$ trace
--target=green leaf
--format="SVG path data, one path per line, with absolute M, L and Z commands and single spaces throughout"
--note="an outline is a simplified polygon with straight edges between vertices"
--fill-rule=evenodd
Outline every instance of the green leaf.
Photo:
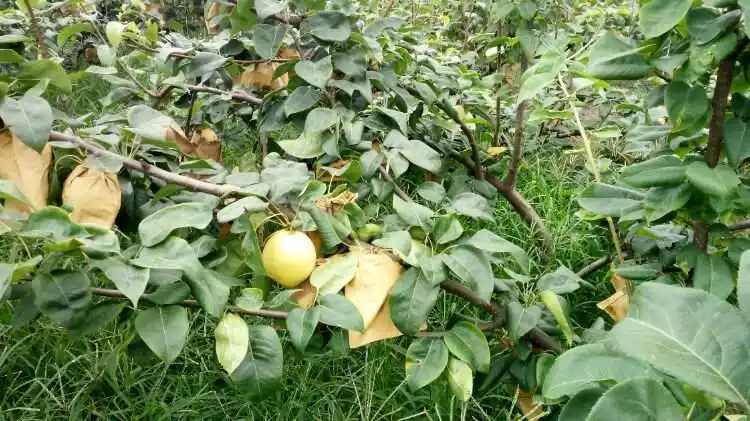
M 445 197 L 446 191 L 442 184 L 430 181 L 422 183 L 417 190 L 417 194 L 424 199 L 437 204 L 441 203 Z
M 10 284 L 13 278 L 14 271 L 16 270 L 16 265 L 14 264 L 0 263 L 0 301 L 2 301 L 6 291 Z
M 447 348 L 441 339 L 418 339 L 411 343 L 406 353 L 406 379 L 410 390 L 415 391 L 431 383 L 439 377 L 445 369 L 449 360 L 449 353 Z
M 514 257 L 518 264 L 524 272 L 528 272 L 530 265 L 530 259 L 527 253 L 523 249 L 489 230 L 483 229 L 478 231 L 468 240 L 467 244 L 471 245 L 481 250 L 495 254 L 509 254 Z
M 541 308 L 537 306 L 524 307 L 517 301 L 511 301 L 506 305 L 507 324 L 507 328 L 511 338 L 514 341 L 518 341 L 535 327 L 536 327 L 541 319 L 542 313 Z
M 183 282 L 180 281 L 169 284 L 165 284 L 160 286 L 153 292 L 142 296 L 142 298 L 147 300 L 155 304 L 163 305 L 176 304 L 190 297 L 191 292 L 189 286 Z
M 605 80 L 631 80 L 640 79 L 648 76 L 650 68 L 644 57 L 639 54 L 639 49 L 633 47 L 631 43 L 618 37 L 611 32 L 606 32 L 591 48 L 589 55 L 589 61 L 587 71 L 594 77 Z
M 739 308 L 743 310 L 746 313 L 750 314 L 750 250 L 749 250 L 742 253 L 740 260 L 737 284 L 737 300 Z
M 290 116 L 294 114 L 308 110 L 317 104 L 321 98 L 319 91 L 310 86 L 300 86 L 294 90 L 284 102 L 283 107 L 285 115 Z
M 300 159 L 310 159 L 319 157 L 325 153 L 323 147 L 326 139 L 323 135 L 323 133 L 313 133 L 305 131 L 297 138 L 277 141 L 277 143 L 285 152 L 294 157 Z
M 221 209 L 216 216 L 217 222 L 222 223 L 227 223 L 233 221 L 247 213 L 252 213 L 264 211 L 268 205 L 266 202 L 255 196 L 247 196 L 236 201 Z
M 316 267 L 310 276 L 310 283 L 317 288 L 318 294 L 323 295 L 337 293 L 354 278 L 356 272 L 358 260 L 356 255 L 352 253 L 343 255 L 336 255 L 329 258 L 321 265 Z
M 396 124 L 401 133 L 405 135 L 408 131 L 408 114 L 391 109 L 379 107 L 377 110 L 378 112 Z
M 583 208 L 598 215 L 616 217 L 625 217 L 629 215 L 635 214 L 643 209 L 643 199 L 645 199 L 645 194 L 639 191 L 620 186 L 616 186 L 598 183 L 594 183 L 582 191 L 577 198 L 579 205 Z
M 679 23 L 686 15 L 690 8 L 691 0 L 653 0 L 641 7 L 639 17 L 641 30 L 646 38 L 655 38 L 669 31 Z
M 581 283 L 586 283 L 576 273 L 564 266 L 560 266 L 555 272 L 544 274 L 537 282 L 536 286 L 538 291 L 550 290 L 557 294 L 565 294 L 573 292 L 579 288 Z
M 258 288 L 243 288 L 241 291 L 240 296 L 235 299 L 235 304 L 236 306 L 246 310 L 257 310 L 262 308 L 264 303 L 264 293 L 262 289 Z
M 306 117 L 305 124 L 305 132 L 312 134 L 317 134 L 337 125 L 339 122 L 339 116 L 334 110 L 324 107 L 319 107 L 310 111 Z
M 84 313 L 75 319 L 74 323 L 68 326 L 70 333 L 75 336 L 80 337 L 91 335 L 101 331 L 105 327 L 116 320 L 124 307 L 126 303 L 110 302 L 102 301 L 86 309 Z
M 680 185 L 685 179 L 685 168 L 681 160 L 677 157 L 673 155 L 664 155 L 633 165 L 627 166 L 623 171 L 621 175 L 621 181 L 632 186 L 642 188 Z
M 216 354 L 220 364 L 228 374 L 232 374 L 242 362 L 248 350 L 249 340 L 249 331 L 246 322 L 240 317 L 231 313 L 226 313 L 219 322 L 216 327 L 214 333 L 216 344 Z
M 465 402 L 470 399 L 473 391 L 473 376 L 471 368 L 467 364 L 460 360 L 455 358 L 451 358 L 448 363 L 447 368 L 448 380 L 449 386 L 454 394 L 460 401 Z
M 385 233 L 384 236 L 373 241 L 373 245 L 385 249 L 397 250 L 401 254 L 405 256 L 409 255 L 412 247 L 412 239 L 408 231 L 394 231 Z
M 252 396 L 263 396 L 277 388 L 280 383 L 283 372 L 283 348 L 276 332 L 271 326 L 263 325 L 248 326 L 249 336 L 249 343 L 245 357 L 229 377 Z
M 586 421 L 611 421 L 613 414 L 617 414 L 617 420 L 628 421 L 657 420 L 662 421 L 684 421 L 685 417 L 680 406 L 667 388 L 663 386 L 661 381 L 648 378 L 636 378 L 616 385 L 604 393 L 593 407 L 587 417 Z
M 746 122 L 739 118 L 735 118 L 725 122 L 724 135 L 724 144 L 728 160 L 733 168 L 737 168 L 742 164 L 744 160 L 750 157 L 750 130 Z
M 429 313 L 435 304 L 440 291 L 439 287 L 430 283 L 419 269 L 413 267 L 406 270 L 389 293 L 389 303 L 391 318 L 399 330 L 407 334 L 415 334 L 419 332 Z
M 723 199 L 728 198 L 735 190 L 740 183 L 740 179 L 732 169 L 725 165 L 721 164 L 714 168 L 710 168 L 706 162 L 700 161 L 689 164 L 686 170 L 687 179 L 696 189 L 708 195 Z
M 383 156 L 376 151 L 372 150 L 368 150 L 362 154 L 360 158 L 360 162 L 362 169 L 362 175 L 365 177 L 371 177 L 377 173 L 380 166 L 383 162 Z
M 213 53 L 200 51 L 190 61 L 184 78 L 189 79 L 199 77 L 203 77 L 206 75 L 211 73 L 224 66 L 228 59 L 220 55 Z
M 62 209 L 57 207 L 46 207 L 33 213 L 29 216 L 26 224 L 20 234 L 26 237 L 37 237 L 56 242 L 66 240 L 83 238 L 89 235 L 84 228 L 77 224 L 73 223 L 70 219 L 69 213 Z
M 362 78 L 358 78 L 354 80 L 336 79 L 331 80 L 328 85 L 341 90 L 345 92 L 348 96 L 352 97 L 355 92 L 359 92 L 368 103 L 372 103 L 372 88 L 368 79 Z
M 599 343 L 578 346 L 565 352 L 557 358 L 547 375 L 541 391 L 547 400 L 557 400 L 567 396 L 573 396 L 584 390 L 594 387 L 599 383 L 617 382 L 618 383 L 641 377 L 659 379 L 659 374 L 647 364 L 636 359 L 619 353 Z
M 545 290 L 540 293 L 540 299 L 550 311 L 557 322 L 563 333 L 569 346 L 572 346 L 573 338 L 573 332 L 569 322 L 567 313 L 565 309 L 565 303 L 563 298 L 550 290 Z
M 743 12 L 739 10 L 732 10 L 726 13 L 721 13 L 713 9 L 705 7 L 696 7 L 689 11 L 686 18 L 687 28 L 691 38 L 699 45 L 707 44 L 712 41 L 728 29 L 740 21 Z
M 0 117 L 8 128 L 25 144 L 40 153 L 47 143 L 49 135 L 52 129 L 53 117 L 52 109 L 45 99 L 32 94 L 28 93 L 18 100 L 11 98 L 5 98 L 0 104 Z
M 693 278 L 693 284 L 695 288 L 699 288 L 711 293 L 720 298 L 725 299 L 731 294 L 734 289 L 734 281 L 729 263 L 720 255 L 709 255 L 702 253 L 697 256 Z
M 116 50 L 123 37 L 123 33 L 126 29 L 125 25 L 118 21 L 110 21 L 106 23 L 105 31 L 106 35 L 111 47 Z
M 295 71 L 297 75 L 311 85 L 324 90 L 326 87 L 328 80 L 332 77 L 333 67 L 330 56 L 326 56 L 326 57 L 316 62 L 305 60 L 299 61 L 295 66 Z
M 340 71 L 350 77 L 356 77 L 364 75 L 366 71 L 364 63 L 363 57 L 353 52 L 353 54 L 341 53 L 337 53 L 333 54 L 333 62 L 335 69 Z
M 441 155 L 422 141 L 412 139 L 414 140 L 409 140 L 406 146 L 398 150 L 409 162 L 427 171 L 434 173 L 439 173 L 442 167 L 443 163 Z
M 95 30 L 92 24 L 88 22 L 78 22 L 70 25 L 60 30 L 57 34 L 57 45 L 62 48 L 66 42 L 72 37 L 83 32 L 95 33 Z
M 410 226 L 419 226 L 428 231 L 432 226 L 432 218 L 434 215 L 434 211 L 424 206 L 412 201 L 406 201 L 395 195 L 393 197 L 393 207 L 400 218 Z
M 50 273 L 39 273 L 32 282 L 36 307 L 45 315 L 51 319 L 66 327 L 73 325 L 77 318 L 83 314 L 91 301 L 90 282 L 87 276 L 81 272 L 65 272 L 57 271 Z
M 452 327 L 445 335 L 443 339 L 447 347 L 453 355 L 467 363 L 475 370 L 485 373 L 489 371 L 490 363 L 490 349 L 486 337 L 475 324 L 467 321 L 461 321 Z
M 20 81 L 29 81 L 35 84 L 46 79 L 53 86 L 68 94 L 72 93 L 72 85 L 68 75 L 59 63 L 49 59 L 43 59 L 25 63 L 22 67 L 17 77 Z
M 585 420 L 591 410 L 603 394 L 605 390 L 602 388 L 593 388 L 589 389 L 583 390 L 571 398 L 564 406 L 558 418 L 558 421 L 576 421 Z
M 255 228 L 251 224 L 246 233 L 242 243 L 242 248 L 245 252 L 245 262 L 248 267 L 256 277 L 262 277 L 266 275 L 262 260 L 262 252 Z
M 20 55 L 15 51 L 10 49 L 0 49 L 0 64 L 10 64 L 19 63 L 24 61 L 24 57 Z
M 658 264 L 635 264 L 632 262 L 626 262 L 626 263 L 619 265 L 615 268 L 615 273 L 627 279 L 636 280 L 652 280 L 658 276 L 660 271 L 660 268 Z
M 438 217 L 433 228 L 432 235 L 435 241 L 440 245 L 449 243 L 461 237 L 464 231 L 460 222 L 454 214 L 449 214 Z
M 421 98 L 427 105 L 430 105 L 438 98 L 433 90 L 428 84 L 414 81 L 413 85 L 416 90 Z
M 146 247 L 151 247 L 165 240 L 172 231 L 181 228 L 189 227 L 203 230 L 209 225 L 213 218 L 213 213 L 211 209 L 203 203 L 199 202 L 189 202 L 172 205 L 165 207 L 144 218 L 139 225 L 138 230 L 142 245 Z
M 187 310 L 181 306 L 150 307 L 139 312 L 135 320 L 136 331 L 150 349 L 161 359 L 168 364 L 174 361 L 180 353 L 186 342 L 189 329 L 189 324 Z
M 9 180 L 5 179 L 0 179 L 0 199 L 9 200 L 14 200 L 20 202 L 20 203 L 29 205 L 30 201 L 29 200 L 18 187 L 18 186 Z
M 608 342 L 627 355 L 648 362 L 656 369 L 674 377 L 679 380 L 718 397 L 740 405 L 750 411 L 750 366 L 746 363 L 750 350 L 750 320 L 738 309 L 720 298 L 701 290 L 648 282 L 640 284 L 631 298 L 628 318 L 616 324 L 607 338 Z
M 693 191 L 689 183 L 685 183 L 675 187 L 651 188 L 649 192 L 646 200 L 644 204 L 646 215 L 648 221 L 655 221 L 674 211 L 681 209 L 686 205 L 692 196 Z
M 268 24 L 257 24 L 253 29 L 253 39 L 256 52 L 264 59 L 276 58 L 289 26 L 281 24 L 272 25 Z M 263 0 L 256 0 L 256 4 L 263 1 Z M 271 0 L 265 0 L 266 1 L 274 2 Z
M 364 330 L 364 322 L 362 317 L 358 310 L 353 303 L 343 296 L 338 294 L 323 295 L 319 299 L 319 304 L 316 308 L 319 313 L 319 321 L 327 325 L 340 327 L 347 330 L 360 331 Z
M 289 312 L 286 322 L 288 332 L 293 345 L 301 352 L 305 350 L 316 329 L 320 316 L 318 308 L 307 310 L 300 308 L 295 308 Z
M 93 259 L 90 264 L 91 268 L 96 268 L 102 271 L 128 299 L 132 302 L 134 307 L 137 307 L 138 301 L 144 292 L 149 278 L 149 269 L 139 269 L 130 265 L 122 257 L 109 257 L 103 260 L 97 260 Z
M 285 9 L 287 5 L 284 1 L 270 0 L 254 0 L 254 7 L 257 15 L 259 19 L 263 20 L 269 17 L 277 14 L 281 12 Z
M 494 221 L 493 209 L 487 199 L 475 193 L 469 192 L 465 192 L 458 195 L 452 200 L 452 204 L 456 211 L 463 215 L 473 218 L 486 221 Z
M 444 255 L 443 261 L 448 268 L 465 284 L 485 300 L 491 299 L 495 284 L 495 279 L 492 271 L 489 257 L 481 250 L 475 247 L 467 245 L 460 245 L 450 249 L 450 254 Z
M 711 109 L 711 104 L 703 87 L 696 85 L 692 87 L 686 83 L 681 81 L 673 81 L 666 87 L 664 98 L 670 120 L 675 130 L 679 132 L 691 129 L 697 126 L 701 127 Z
M 302 22 L 301 31 L 311 34 L 317 38 L 324 41 L 341 42 L 346 41 L 351 35 L 351 25 L 346 15 L 339 12 L 319 12 Z

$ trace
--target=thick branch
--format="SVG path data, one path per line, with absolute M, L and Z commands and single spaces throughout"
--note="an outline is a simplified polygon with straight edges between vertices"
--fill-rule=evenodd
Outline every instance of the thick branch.
M 750 229 L 750 219 L 746 220 L 740 221 L 739 222 L 731 224 L 727 226 L 729 230 L 734 231 Z
M 221 185 L 210 183 L 167 171 L 147 163 L 138 161 L 101 148 L 77 136 L 62 133 L 54 131 L 50 133 L 49 139 L 53 141 L 59 141 L 68 142 L 80 147 L 97 156 L 110 158 L 120 161 L 124 166 L 170 183 L 186 187 L 192 190 L 218 196 L 222 196 L 240 189 L 236 186 L 228 185 L 227 184 Z
M 725 111 L 732 80 L 735 62 L 738 56 L 746 46 L 748 42 L 747 38 L 743 38 L 737 45 L 732 53 L 721 61 L 718 68 L 716 82 L 712 99 L 712 117 L 709 126 L 708 142 L 704 157 L 711 169 L 717 165 L 719 160 L 724 133 L 724 129 Z
M 462 131 L 469 141 L 471 147 L 473 160 L 479 164 L 481 163 L 478 145 L 474 134 L 466 124 L 460 117 L 455 109 L 446 101 L 437 101 L 435 104 L 460 126 Z M 484 174 L 480 165 L 474 168 L 474 176 L 479 180 L 484 180 Z

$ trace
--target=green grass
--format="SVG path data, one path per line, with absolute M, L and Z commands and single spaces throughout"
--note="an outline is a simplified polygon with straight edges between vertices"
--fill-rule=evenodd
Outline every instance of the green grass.
M 193 313 L 190 341 L 178 360 L 170 366 L 149 359 L 144 365 L 129 356 L 122 343 L 135 335 L 132 325 L 128 320 L 88 338 L 73 338 L 51 322 L 42 320 L 17 330 L 10 330 L 11 304 L 0 305 L 0 419 L 5 420 L 327 420 L 512 420 L 520 417 L 507 390 L 499 387 L 463 405 L 453 399 L 444 379 L 417 393 L 410 393 L 404 384 L 404 355 L 409 339 L 382 342 L 363 350 L 352 350 L 344 355 L 329 349 L 317 354 L 302 356 L 284 339 L 285 377 L 279 390 L 262 399 L 248 397 L 227 384 L 215 357 L 213 335 L 214 322 L 200 313 Z M 557 242 L 556 253 L 549 268 L 537 267 L 538 274 L 561 263 L 574 270 L 611 251 L 604 225 L 576 220 L 574 195 L 587 180 L 571 163 L 553 155 L 540 157 L 528 156 L 523 168 L 519 188 L 547 223 Z M 532 255 L 539 253 L 529 242 L 530 231 L 505 201 L 499 200 L 495 223 L 487 227 L 518 244 L 527 245 Z M 584 291 L 573 296 L 571 306 L 575 320 L 585 325 L 601 314 L 595 307 L 595 302 L 607 295 L 607 282 L 602 272 L 589 278 L 596 286 L 596 291 Z M 431 325 L 442 326 L 450 314 L 460 311 L 470 315 L 479 315 L 472 307 L 453 297 L 445 297 L 439 302 L 430 319 Z M 25 251 L 11 239 L 3 243 L 2 255 L 11 260 L 23 260 Z

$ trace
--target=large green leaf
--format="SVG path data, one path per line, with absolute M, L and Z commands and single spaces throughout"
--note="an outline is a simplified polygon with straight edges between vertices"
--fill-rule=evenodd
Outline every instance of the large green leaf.
M 310 276 L 310 283 L 317 288 L 317 292 L 320 296 L 337 293 L 354 278 L 356 272 L 358 260 L 357 256 L 353 253 L 349 253 L 344 255 L 338 255 L 328 258 L 324 264 L 317 266 Z
M 486 337 L 476 325 L 467 321 L 460 321 L 447 332 L 443 338 L 446 345 L 452 354 L 469 364 L 472 368 L 480 372 L 488 372 L 490 365 L 490 349 Z
M 675 187 L 669 187 L 653 188 L 649 190 L 648 195 L 644 204 L 645 214 L 648 221 L 654 221 L 663 217 L 669 213 L 680 209 L 688 203 L 694 191 L 689 183 L 685 183 Z
M 507 323 L 506 327 L 512 340 L 518 341 L 538 324 L 541 319 L 542 313 L 541 307 L 537 306 L 524 307 L 517 301 L 511 301 L 506 306 Z
M 18 187 L 18 186 L 9 180 L 5 179 L 0 179 L 0 199 L 9 200 L 14 200 L 20 202 L 20 203 L 29 205 L 30 201 L 29 200 Z
M 738 309 L 720 298 L 701 290 L 648 282 L 639 285 L 631 299 L 628 318 L 618 323 L 607 337 L 608 342 L 625 354 L 649 363 L 655 368 L 697 388 L 740 405 L 750 411 L 750 367 L 747 363 L 747 358 L 750 353 L 750 320 Z
M 698 45 L 707 44 L 738 22 L 742 16 L 741 10 L 732 10 L 726 13 L 722 13 L 714 9 L 706 7 L 698 7 L 692 9 L 688 12 L 686 21 L 689 34 Z
M 432 233 L 434 240 L 439 244 L 447 244 L 461 237 L 464 231 L 462 226 L 455 214 L 449 214 L 447 215 L 443 215 L 437 218 Z
M 621 175 L 621 181 L 632 186 L 642 188 L 680 185 L 685 179 L 685 168 L 679 158 L 673 155 L 664 155 L 633 165 L 627 166 L 623 171 Z
M 142 245 L 146 247 L 151 247 L 161 242 L 167 238 L 171 232 L 179 228 L 189 227 L 203 230 L 209 225 L 213 218 L 213 212 L 206 204 L 199 202 L 190 202 L 177 204 L 165 207 L 144 218 L 139 225 L 138 230 Z
M 330 294 L 319 297 L 319 305 L 315 307 L 319 314 L 319 322 L 329 325 L 340 327 L 347 330 L 360 331 L 364 330 L 364 322 L 361 314 L 357 308 L 352 302 L 342 295 L 336 294 Z
M 602 395 L 585 419 L 587 421 L 611 421 L 615 413 L 617 421 L 685 421 L 685 415 L 672 394 L 660 381 L 648 378 L 636 378 L 616 385 Z
M 493 293 L 495 282 L 495 278 L 490 265 L 490 260 L 486 253 L 475 247 L 467 245 L 460 245 L 450 250 L 450 254 L 443 255 L 443 261 L 448 268 L 465 284 L 471 288 L 480 297 L 485 300 L 489 300 Z
M 673 81 L 666 87 L 664 98 L 670 120 L 674 128 L 674 130 L 680 132 L 693 129 L 697 127 L 701 127 L 709 114 L 711 108 L 711 104 L 703 87 L 698 85 L 691 86 L 684 82 L 680 81 Z
M 593 407 L 601 397 L 605 390 L 602 388 L 592 388 L 581 391 L 568 401 L 563 408 L 558 418 L 558 421 L 578 421 L 585 420 Z
M 285 37 L 288 27 L 287 25 L 281 24 L 257 24 L 253 29 L 253 39 L 256 52 L 264 59 L 268 59 L 276 57 Z M 265 0 L 256 0 L 257 3 Z
M 446 368 L 449 360 L 449 353 L 447 347 L 441 339 L 416 339 L 408 348 L 406 354 L 406 379 L 410 389 L 415 391 L 429 384 L 438 378 Z
M 542 392 L 545 398 L 551 400 L 557 400 L 567 396 L 571 397 L 584 390 L 594 387 L 599 383 L 618 382 L 623 382 L 634 378 L 643 377 L 659 379 L 658 374 L 648 364 L 631 357 L 621 354 L 598 343 L 578 346 L 564 353 L 557 358 L 546 377 L 542 388 Z
M 593 76 L 600 79 L 609 80 L 626 80 L 639 79 L 647 76 L 650 68 L 645 59 L 638 53 L 638 49 L 633 47 L 632 44 L 618 37 L 611 32 L 606 32 L 591 48 L 589 55 L 589 61 L 587 71 Z
M 135 320 L 135 328 L 139 335 L 150 349 L 161 359 L 167 363 L 174 361 L 180 353 L 186 342 L 189 329 L 189 324 L 187 310 L 180 306 L 151 307 L 140 312 Z
M 442 158 L 440 154 L 420 140 L 413 139 L 408 141 L 407 145 L 399 150 L 402 155 L 413 164 L 427 171 L 434 173 L 439 173 L 442 167 Z
M 284 102 L 283 107 L 284 112 L 287 116 L 308 110 L 317 104 L 321 98 L 319 91 L 313 87 L 309 86 L 300 86 L 294 90 Z
M 215 329 L 214 334 L 216 345 L 216 354 L 220 364 L 227 373 L 231 375 L 244 359 L 248 350 L 249 340 L 249 331 L 246 322 L 240 317 L 231 313 L 226 313 L 219 322 Z
M 337 112 L 331 108 L 323 107 L 319 107 L 310 111 L 306 117 L 305 124 L 305 132 L 312 134 L 317 134 L 337 125 L 339 122 L 339 117 Z
M 417 194 L 424 199 L 437 204 L 441 203 L 445 197 L 446 191 L 442 184 L 430 181 L 422 183 L 417 190 Z
M 227 58 L 215 53 L 200 51 L 189 62 L 185 77 L 188 79 L 199 77 L 203 77 L 214 72 L 225 65 Z
M 304 351 L 313 335 L 318 324 L 320 316 L 319 309 L 315 308 L 307 310 L 302 308 L 295 308 L 289 312 L 286 322 L 288 332 L 293 345 L 301 352 Z
M 319 12 L 302 22 L 301 31 L 310 33 L 317 38 L 325 41 L 340 42 L 344 42 L 351 36 L 352 30 L 347 16 L 340 12 Z
M 742 162 L 750 156 L 750 128 L 746 122 L 738 117 L 725 122 L 724 135 L 724 144 L 729 162 L 733 168 L 737 168 Z
M 406 201 L 395 195 L 393 197 L 393 207 L 400 218 L 410 226 L 418 226 L 428 230 L 432 227 L 432 218 L 435 213 L 431 209 L 412 201 Z
M 482 196 L 471 192 L 465 192 L 458 195 L 452 200 L 452 204 L 456 211 L 463 215 L 469 216 L 469 217 L 489 222 L 494 220 L 493 209 L 488 200 Z
M 485 229 L 478 231 L 469 239 L 467 243 L 477 248 L 493 254 L 509 254 L 513 257 L 524 272 L 528 271 L 530 267 L 530 259 L 527 253 L 520 247 L 492 232 Z
M 409 268 L 396 283 L 389 293 L 389 304 L 391 317 L 395 325 L 403 332 L 407 334 L 414 334 L 418 333 L 422 325 L 426 320 L 430 311 L 436 303 L 440 290 L 438 286 L 430 283 L 418 268 Z
M 461 360 L 455 358 L 451 358 L 448 363 L 447 368 L 448 380 L 449 386 L 455 395 L 460 401 L 465 402 L 469 400 L 473 392 L 473 377 L 471 367 Z
M 264 211 L 268 205 L 268 204 L 261 199 L 255 196 L 248 196 L 235 201 L 223 208 L 217 213 L 216 218 L 219 223 L 227 223 L 233 221 L 247 213 L 254 213 Z
M 542 302 L 548 309 L 550 311 L 557 322 L 563 333 L 569 346 L 571 346 L 573 342 L 573 331 L 569 321 L 565 299 L 551 290 L 544 290 L 539 294 Z
M 259 19 L 263 20 L 271 16 L 278 14 L 286 8 L 286 2 L 282 1 L 274 0 L 254 0 L 254 7 L 257 15 Z
M 109 257 L 102 260 L 92 260 L 90 266 L 93 268 L 97 268 L 103 272 L 128 299 L 132 302 L 134 307 L 137 307 L 138 301 L 143 294 L 149 279 L 149 269 L 139 269 L 130 265 L 122 257 Z
M 25 144 L 36 151 L 40 152 L 47 143 L 49 135 L 52 129 L 53 117 L 52 109 L 46 100 L 41 97 L 30 93 L 28 93 L 19 99 L 9 98 L 5 98 L 0 104 L 0 117 L 8 128 Z
M 232 380 L 252 396 L 263 396 L 267 393 L 272 391 L 279 386 L 283 372 L 283 348 L 276 332 L 271 326 L 263 325 L 248 326 L 249 334 L 249 343 L 245 357 L 231 375 Z
M 32 286 L 36 306 L 43 314 L 64 326 L 70 326 L 74 324 L 77 318 L 81 316 L 89 305 L 91 298 L 90 289 L 90 282 L 87 276 L 81 272 L 67 272 L 58 271 L 50 273 L 39 273 L 32 282 Z
M 641 30 L 646 38 L 653 38 L 661 35 L 667 32 L 677 25 L 685 16 L 690 8 L 691 0 L 652 0 L 640 8 L 640 24 Z
M 710 168 L 706 162 L 702 161 L 697 161 L 688 165 L 686 172 L 687 178 L 696 189 L 708 195 L 723 199 L 728 198 L 735 190 L 740 183 L 740 180 L 735 171 L 725 165 L 721 164 L 714 168 Z
M 69 213 L 60 208 L 48 206 L 48 207 L 36 211 L 29 216 L 21 234 L 26 237 L 32 237 L 43 238 L 47 240 L 57 242 L 88 237 L 88 232 L 81 226 L 72 222 Z
M 637 215 L 639 211 L 643 212 L 643 201 L 645 194 L 639 191 L 620 186 L 615 186 L 598 183 L 594 183 L 585 189 L 577 198 L 579 205 L 589 211 L 602 216 L 621 217 L 626 217 L 630 215 Z
M 330 56 L 325 57 L 316 62 L 305 60 L 298 62 L 295 66 L 295 71 L 297 75 L 311 85 L 325 90 L 328 80 L 331 78 L 333 70 L 333 65 Z
M 304 131 L 298 138 L 282 140 L 277 141 L 278 145 L 287 153 L 292 156 L 299 159 L 310 159 L 318 157 L 325 153 L 324 146 L 326 139 L 323 133 L 317 132 L 312 132 Z
M 574 272 L 564 266 L 561 266 L 553 272 L 545 274 L 538 279 L 536 286 L 538 291 L 550 290 L 558 294 L 564 294 L 576 291 L 584 281 Z
M 34 84 L 44 80 L 48 80 L 50 85 L 54 86 L 59 89 L 64 93 L 68 94 L 72 94 L 72 87 L 70 79 L 68 75 L 59 63 L 49 59 L 43 59 L 25 63 L 17 77 L 21 81 L 28 81 Z
M 731 269 L 728 262 L 720 255 L 709 255 L 702 253 L 696 257 L 693 279 L 693 283 L 694 287 L 702 289 L 711 293 L 725 300 L 734 289 L 734 281 Z

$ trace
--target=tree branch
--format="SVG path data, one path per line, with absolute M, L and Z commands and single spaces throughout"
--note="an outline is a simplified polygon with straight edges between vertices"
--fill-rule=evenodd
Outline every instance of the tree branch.
M 750 229 L 750 219 L 740 221 L 729 225 L 727 226 L 729 230 L 734 231 Z
M 44 37 L 42 29 L 36 17 L 34 9 L 31 5 L 30 0 L 23 0 L 24 5 L 28 11 L 30 22 L 32 29 L 35 33 L 37 43 L 38 53 L 39 57 L 43 59 L 47 58 L 47 54 L 46 49 L 44 42 Z
M 122 59 L 117 59 L 117 63 L 131 80 L 144 92 L 151 97 L 156 97 L 157 94 L 155 93 L 147 87 L 133 74 L 131 69 L 126 65 Z
M 382 164 L 379 168 L 380 173 L 386 181 L 390 182 L 394 187 L 394 191 L 396 195 L 400 198 L 405 201 L 412 201 L 408 194 L 401 189 L 396 183 L 395 181 L 384 166 Z
M 611 262 L 612 258 L 611 256 L 605 256 L 600 258 L 584 267 L 577 272 L 577 275 L 582 278 L 590 274 L 595 272 L 604 267 Z
M 202 92 L 220 95 L 226 95 L 231 96 L 232 99 L 236 101 L 244 102 L 255 105 L 259 105 L 263 103 L 262 99 L 241 91 L 224 91 L 220 89 L 206 86 L 194 85 L 184 85 L 182 86 L 175 86 L 175 88 L 180 88 L 194 92 Z
M 437 107 L 441 109 L 444 112 L 459 125 L 462 131 L 469 141 L 471 147 L 473 159 L 476 163 L 481 164 L 480 156 L 477 142 L 474 134 L 466 124 L 460 117 L 454 107 L 444 100 L 435 103 Z M 484 180 L 484 174 L 480 165 L 474 168 L 474 176 L 479 180 Z
M 49 140 L 56 141 L 68 142 L 84 149 L 97 156 L 110 158 L 120 161 L 124 166 L 170 183 L 186 187 L 192 190 L 218 196 L 222 196 L 239 190 L 239 187 L 226 184 L 221 185 L 210 183 L 167 171 L 150 164 L 138 161 L 101 148 L 77 136 L 62 133 L 54 131 L 50 133 Z
M 521 101 L 517 106 L 516 111 L 515 128 L 511 159 L 505 180 L 505 184 L 515 188 L 517 180 L 518 169 L 523 152 L 524 124 L 527 101 Z

